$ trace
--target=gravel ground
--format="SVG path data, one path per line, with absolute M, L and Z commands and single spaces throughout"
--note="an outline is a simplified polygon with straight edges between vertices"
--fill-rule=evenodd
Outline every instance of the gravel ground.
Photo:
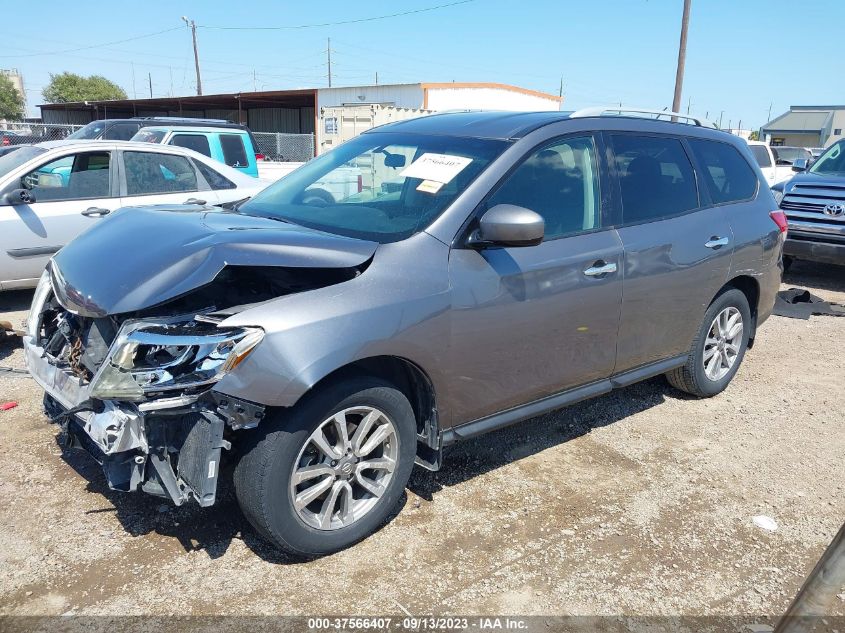
M 709 401 L 686 398 L 659 377 L 452 448 L 440 474 L 416 470 L 395 519 L 370 539 L 339 554 L 308 562 L 291 561 L 261 541 L 240 514 L 229 480 L 223 480 L 217 506 L 173 508 L 152 497 L 108 491 L 98 465 L 80 453 L 63 454 L 56 442 L 57 430 L 41 413 L 41 392 L 28 377 L 0 374 L 0 401 L 16 400 L 20 406 L 0 414 L 0 614 L 397 614 L 724 615 L 775 616 L 783 612 L 845 517 L 845 388 L 845 318 L 813 317 L 807 321 L 773 317 L 765 324 L 730 388 Z M 845 269 L 797 262 L 783 287 L 803 286 L 830 300 L 845 302 Z M 16 292 L 0 295 L 0 320 L 22 321 L 32 292 Z M 0 343 L 0 366 L 23 367 L 22 351 L 10 336 Z M 756 514 L 774 518 L 779 528 L 767 532 L 751 522 Z M 834 606 L 836 615 L 845 615 L 845 593 Z

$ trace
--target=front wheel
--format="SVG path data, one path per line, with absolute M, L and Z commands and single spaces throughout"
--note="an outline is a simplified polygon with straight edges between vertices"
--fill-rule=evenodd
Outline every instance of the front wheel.
M 707 310 L 700 330 L 693 342 L 690 352 L 684 365 L 667 373 L 667 378 L 673 387 L 700 397 L 712 397 L 724 390 L 737 372 L 746 351 L 750 334 L 751 322 L 750 308 L 745 294 L 737 289 L 731 288 L 718 295 Z
M 380 527 L 396 505 L 408 480 L 414 462 L 416 445 L 416 422 L 411 405 L 403 394 L 388 383 L 374 379 L 354 379 L 339 383 L 311 394 L 293 408 L 266 419 L 245 444 L 244 453 L 235 470 L 235 486 L 238 500 L 248 520 L 265 538 L 286 550 L 299 555 L 323 555 L 346 547 L 366 537 Z

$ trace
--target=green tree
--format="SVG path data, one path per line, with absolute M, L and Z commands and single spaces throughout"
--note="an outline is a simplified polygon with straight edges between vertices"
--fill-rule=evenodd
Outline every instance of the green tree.
M 0 74 L 0 119 L 13 120 L 11 121 L 23 119 L 24 114 L 24 101 L 23 97 L 8 77 Z
M 127 95 L 124 90 L 104 77 L 97 75 L 87 77 L 67 72 L 56 75 L 51 74 L 49 84 L 42 92 L 45 101 L 49 103 L 65 103 L 69 102 L 126 99 Z
M 757 131 L 751 131 L 750 135 L 748 140 L 753 141 L 758 141 L 759 139 L 759 132 Z

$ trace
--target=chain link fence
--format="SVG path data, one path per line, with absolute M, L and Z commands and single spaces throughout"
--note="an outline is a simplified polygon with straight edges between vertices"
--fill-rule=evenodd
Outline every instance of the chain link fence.
M 273 133 L 269 132 L 254 132 L 258 153 L 263 154 L 267 160 L 282 162 L 302 162 L 307 161 L 314 157 L 314 134 Z M 84 126 L 67 124 L 15 123 L 0 123 L 0 146 L 12 145 L 29 144 L 62 139 Z
M 0 123 L 0 145 L 6 146 L 11 145 L 29 144 L 64 139 L 70 134 L 83 126 L 79 125 L 61 124 L 17 123 Z
M 263 132 L 253 132 L 258 147 L 257 151 L 271 161 L 290 162 L 302 162 L 307 161 L 314 157 L 314 134 L 306 134 L 275 133 Z

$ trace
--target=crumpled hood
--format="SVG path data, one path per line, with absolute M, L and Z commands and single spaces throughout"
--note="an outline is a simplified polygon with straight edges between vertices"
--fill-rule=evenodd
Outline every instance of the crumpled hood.
M 82 315 L 95 317 L 141 310 L 182 295 L 212 281 L 225 266 L 278 266 L 296 268 L 346 268 L 361 265 L 373 256 L 377 243 L 334 235 L 279 221 L 187 205 L 127 207 L 100 221 L 59 251 L 51 262 L 53 285 L 59 300 L 67 309 Z

